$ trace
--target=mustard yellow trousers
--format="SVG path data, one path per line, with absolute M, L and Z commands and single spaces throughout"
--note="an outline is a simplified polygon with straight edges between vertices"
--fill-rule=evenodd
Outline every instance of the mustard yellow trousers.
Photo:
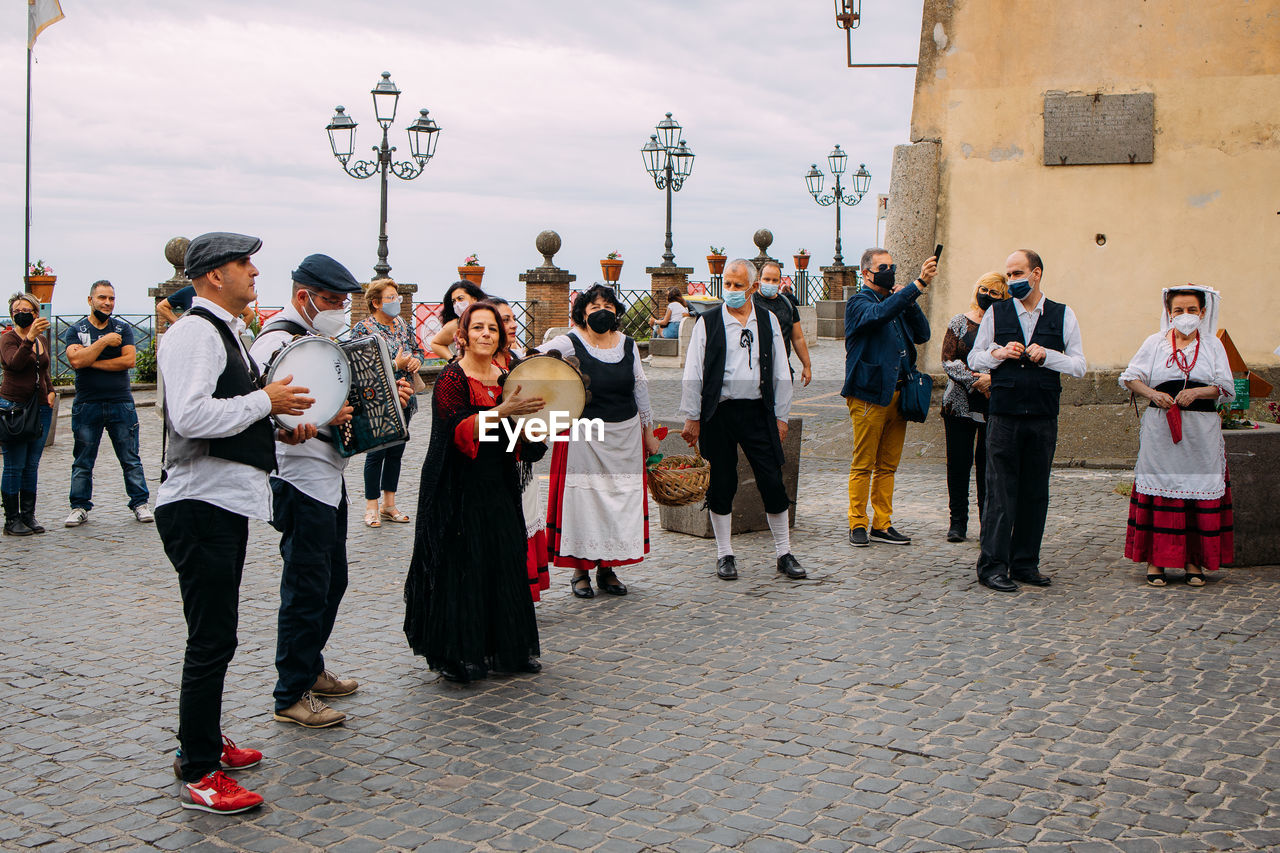
M 853 428 L 854 443 L 848 481 L 849 508 L 848 521 L 850 529 L 869 527 L 867 511 L 869 497 L 873 514 L 875 530 L 883 530 L 891 525 L 895 474 L 901 459 L 907 423 L 898 408 L 899 392 L 895 392 L 888 406 L 877 406 L 855 398 L 845 398 Z

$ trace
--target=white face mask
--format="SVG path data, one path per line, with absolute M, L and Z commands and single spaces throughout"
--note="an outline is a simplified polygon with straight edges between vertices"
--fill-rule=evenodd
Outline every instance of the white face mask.
M 341 333 L 348 326 L 344 309 L 320 310 L 308 291 L 308 300 L 317 312 L 310 322 L 315 331 L 323 336 L 334 337 Z
M 460 317 L 463 312 L 470 303 L 464 299 L 459 300 L 454 300 L 453 304 L 456 315 Z
M 396 296 L 394 297 L 388 297 L 383 300 L 379 309 L 387 316 L 392 317 L 398 316 L 402 302 L 402 297 Z
M 1199 326 L 1202 318 L 1198 315 L 1186 314 L 1185 313 L 1176 316 L 1171 319 L 1172 326 L 1180 333 L 1184 335 L 1189 335 L 1195 331 Z

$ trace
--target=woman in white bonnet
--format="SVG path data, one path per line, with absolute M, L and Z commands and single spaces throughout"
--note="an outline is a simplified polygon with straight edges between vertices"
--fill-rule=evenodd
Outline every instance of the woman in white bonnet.
M 1194 284 L 1163 289 L 1162 331 L 1147 338 L 1120 378 L 1121 385 L 1150 402 L 1141 419 L 1135 483 L 1131 498 L 1125 548 L 1126 558 L 1147 564 L 1146 584 L 1155 587 L 1166 586 L 1165 568 L 1183 569 L 1188 586 L 1205 586 L 1204 569 L 1214 570 L 1233 561 L 1231 496 L 1218 405 L 1234 397 L 1234 382 L 1224 347 L 1215 335 L 1220 297 L 1216 290 Z

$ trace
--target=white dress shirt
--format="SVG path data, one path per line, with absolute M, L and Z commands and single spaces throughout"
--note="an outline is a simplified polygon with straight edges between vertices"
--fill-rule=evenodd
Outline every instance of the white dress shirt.
M 1078 321 L 1071 307 L 1064 305 L 1063 337 L 1066 347 L 1065 353 L 1045 348 L 1046 354 L 1043 367 L 1078 378 L 1084 376 L 1087 367 Z M 974 372 L 989 373 L 1003 362 L 990 354 L 999 347 L 994 341 L 994 305 L 985 312 L 977 331 L 973 347 L 968 358 L 968 365 Z M 1044 311 L 1046 298 L 1043 294 L 1035 308 L 1029 311 L 1019 299 L 1013 300 L 1023 335 L 1023 340 L 1029 342 Z
M 277 471 L 273 476 L 284 480 L 311 498 L 333 507 L 340 505 L 343 492 L 343 472 L 349 460 L 339 454 L 334 443 L 318 437 L 296 445 L 289 445 L 282 442 L 276 442 Z M 259 335 L 249 352 L 263 370 L 273 354 L 293 340 L 294 335 L 288 331 L 278 330 Z M 309 331 L 315 331 L 291 303 L 272 319 L 286 319 L 298 324 Z M 322 435 L 332 438 L 332 429 L 322 425 L 317 431 Z
M 179 434 L 190 439 L 213 439 L 233 436 L 270 414 L 271 402 L 265 391 L 260 390 L 229 399 L 215 399 L 212 395 L 226 364 L 226 351 L 221 333 L 206 319 L 186 313 L 161 338 L 157 356 L 159 371 L 164 377 L 164 403 L 169 424 Z M 156 507 L 182 500 L 200 500 L 246 518 L 271 519 L 271 497 L 266 472 L 253 466 L 212 456 L 198 456 L 175 461 L 166 467 L 166 477 L 159 487 Z M 234 332 L 234 316 L 216 304 L 197 295 L 192 307 L 204 307 Z M 240 347 L 242 356 L 249 365 L 249 355 Z
M 741 322 L 725 307 L 720 311 L 725 331 L 726 357 L 720 400 L 747 399 L 760 399 L 760 345 L 757 310 L 749 299 L 750 313 L 745 323 Z M 707 341 L 706 314 L 696 320 L 686 357 L 679 414 L 686 420 L 700 420 L 703 370 Z M 773 371 L 775 418 L 784 421 L 788 419 L 793 395 L 792 380 L 780 327 L 772 312 L 765 311 L 773 341 Z M 741 346 L 743 328 L 750 330 L 752 338 L 750 347 Z

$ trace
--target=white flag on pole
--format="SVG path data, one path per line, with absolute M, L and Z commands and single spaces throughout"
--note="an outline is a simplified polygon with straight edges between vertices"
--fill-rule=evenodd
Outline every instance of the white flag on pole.
M 29 24 L 28 49 L 32 49 L 40 33 L 48 27 L 64 18 L 59 0 L 28 0 Z

